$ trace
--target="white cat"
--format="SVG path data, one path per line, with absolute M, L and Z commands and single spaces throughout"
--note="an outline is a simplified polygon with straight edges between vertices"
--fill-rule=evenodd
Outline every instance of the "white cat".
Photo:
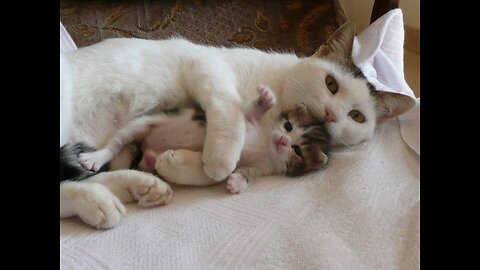
M 220 181 L 232 173 L 239 159 L 245 140 L 245 123 L 242 105 L 256 99 L 256 86 L 264 82 L 275 90 L 279 104 L 268 112 L 266 117 L 278 115 L 280 111 L 292 109 L 298 104 L 302 104 L 317 117 L 328 120 L 326 127 L 336 145 L 351 145 L 371 138 L 377 123 L 400 114 L 411 108 L 408 98 L 398 94 L 375 91 L 352 61 L 351 54 L 354 36 L 354 23 L 345 23 L 312 57 L 300 58 L 292 54 L 268 53 L 253 49 L 241 48 L 219 48 L 194 44 L 186 40 L 178 38 L 158 41 L 131 39 L 110 39 L 91 46 L 60 55 L 61 69 L 61 93 L 71 93 L 71 96 L 61 94 L 61 109 L 71 108 L 70 113 L 62 113 L 61 125 L 71 123 L 71 131 L 67 137 L 70 143 L 83 142 L 97 149 L 103 147 L 116 131 L 130 121 L 140 116 L 178 107 L 196 104 L 205 111 L 208 122 L 203 155 L 204 172 L 211 178 Z M 92 182 L 101 182 L 117 172 L 107 172 L 96 175 L 94 180 L 79 182 L 62 182 L 60 188 L 62 204 L 69 207 L 61 207 L 60 217 L 79 215 L 86 223 L 101 228 L 109 228 L 116 224 L 123 212 L 118 206 L 119 192 L 128 188 L 120 180 L 117 186 L 106 186 L 111 192 L 92 187 Z M 127 168 L 132 159 L 127 145 L 110 164 L 113 169 Z M 89 204 L 98 204 L 98 209 L 105 209 L 94 219 L 87 219 L 79 212 L 87 196 Z M 130 186 L 135 184 L 140 172 L 125 170 L 124 176 L 131 175 Z

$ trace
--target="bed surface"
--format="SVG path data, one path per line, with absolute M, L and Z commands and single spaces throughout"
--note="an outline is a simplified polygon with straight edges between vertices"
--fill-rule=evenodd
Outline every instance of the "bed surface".
M 143 210 L 134 204 L 127 205 L 127 214 L 116 228 L 104 231 L 89 228 L 76 218 L 60 220 L 61 268 L 66 269 L 419 269 L 419 156 L 402 140 L 398 120 L 393 120 L 377 130 L 374 139 L 355 147 L 334 153 L 326 170 L 296 179 L 281 177 L 268 177 L 260 179 L 245 192 L 239 195 L 228 194 L 223 183 L 215 186 L 200 188 L 174 186 L 174 197 L 169 205 Z

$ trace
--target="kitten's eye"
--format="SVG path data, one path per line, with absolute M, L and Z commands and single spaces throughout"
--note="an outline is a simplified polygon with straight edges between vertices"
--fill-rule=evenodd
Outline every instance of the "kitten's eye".
M 290 122 L 288 120 L 284 125 L 285 130 L 288 132 L 292 131 L 293 128 Z
M 295 154 L 301 157 L 303 157 L 302 152 L 299 146 L 297 145 L 292 145 L 292 149 L 294 150 Z
M 328 75 L 325 80 L 326 85 L 329 90 L 332 94 L 336 94 L 338 91 L 338 85 L 336 81 L 332 76 Z
M 359 123 L 363 123 L 365 122 L 365 118 L 364 115 L 357 110 L 354 110 L 350 111 L 348 115 L 355 121 Z

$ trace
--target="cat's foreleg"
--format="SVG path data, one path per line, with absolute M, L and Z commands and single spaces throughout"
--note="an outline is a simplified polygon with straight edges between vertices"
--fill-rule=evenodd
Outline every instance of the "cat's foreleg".
M 259 93 L 259 97 L 249 105 L 246 111 L 246 116 L 248 120 L 252 121 L 259 118 L 267 112 L 271 108 L 276 104 L 276 97 L 274 93 L 268 86 L 264 85 L 260 85 L 257 89 L 258 93 Z
M 208 177 L 203 169 L 202 152 L 183 149 L 176 150 L 167 150 L 156 157 L 155 164 L 155 168 L 159 174 L 166 180 L 173 183 L 184 185 L 204 186 L 218 183 L 213 178 Z
M 83 167 L 89 170 L 97 171 L 119 153 L 122 148 L 126 151 L 129 151 L 128 148 L 124 148 L 125 145 L 136 140 L 140 140 L 147 134 L 150 129 L 151 125 L 160 123 L 166 119 L 166 116 L 162 115 L 156 115 L 154 116 L 143 116 L 132 121 L 120 129 L 108 142 L 103 148 L 93 152 L 84 153 L 80 154 L 79 159 Z M 128 152 L 123 154 L 128 156 Z
M 235 194 L 245 192 L 249 185 L 251 185 L 255 181 L 257 177 L 263 176 L 269 174 L 266 172 L 258 168 L 252 167 L 241 167 L 231 174 L 227 180 L 227 188 L 230 192 Z
M 242 99 L 238 93 L 238 87 L 235 74 L 229 65 L 221 57 L 213 57 L 205 58 L 200 56 L 196 61 L 192 61 L 189 65 L 185 67 L 186 84 L 190 95 L 200 106 L 206 113 L 207 124 L 206 131 L 206 136 L 202 155 L 203 167 L 207 176 L 217 181 L 221 181 L 228 177 L 234 170 L 240 158 L 240 155 L 244 145 L 246 132 L 245 117 Z

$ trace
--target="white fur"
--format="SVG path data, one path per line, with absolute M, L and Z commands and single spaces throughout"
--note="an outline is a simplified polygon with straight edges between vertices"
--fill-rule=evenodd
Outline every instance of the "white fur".
M 107 229 L 113 227 L 118 224 L 121 218 L 126 212 L 126 210 L 122 203 L 129 203 L 137 200 L 141 207 L 147 207 L 165 204 L 170 201 L 172 194 L 171 188 L 168 184 L 151 174 L 143 172 L 130 170 L 120 170 L 110 172 L 97 174 L 90 178 L 81 182 L 72 182 L 68 181 L 60 183 L 60 217 L 65 218 L 74 216 L 78 216 L 86 223 L 96 228 Z
M 194 109 L 186 109 L 174 115 L 160 114 L 149 116 L 143 116 L 133 120 L 119 130 L 108 142 L 103 148 L 93 152 L 81 153 L 79 159 L 85 169 L 97 171 L 106 163 L 112 160 L 126 145 L 135 141 L 141 142 L 144 150 L 144 157 L 138 167 L 145 171 L 152 172 L 156 171 L 168 181 L 185 185 L 207 185 L 217 182 L 204 173 L 202 163 L 202 152 L 205 136 L 204 128 L 191 118 L 195 115 Z M 253 177 L 276 173 L 280 174 L 286 170 L 285 165 L 291 155 L 290 137 L 294 136 L 299 137 L 302 132 L 294 130 L 289 134 L 284 131 L 283 124 L 272 118 L 262 119 L 262 116 L 276 104 L 276 96 L 268 86 L 260 85 L 257 90 L 259 97 L 246 107 L 247 131 L 245 146 L 237 166 L 241 168 L 246 165 L 252 168 L 244 172 L 255 172 L 244 176 Z M 290 142 L 283 153 L 278 153 L 273 143 L 276 137 L 272 135 L 283 134 Z M 151 151 L 155 155 L 160 152 L 160 156 L 156 158 L 155 167 L 150 168 L 146 160 L 152 158 L 147 151 Z M 174 151 L 170 149 L 179 149 Z
M 203 168 L 207 176 L 216 180 L 223 180 L 232 173 L 240 156 L 245 139 L 245 124 L 242 106 L 256 98 L 256 87 L 263 83 L 269 85 L 276 93 L 278 105 L 266 114 L 276 115 L 282 110 L 291 109 L 299 103 L 305 104 L 314 115 L 321 117 L 325 116 L 325 104 L 337 104 L 341 121 L 329 128 L 340 144 L 352 144 L 370 138 L 375 127 L 375 110 L 366 105 L 374 102 L 373 98 L 368 96 L 368 90 L 363 79 L 353 78 L 332 62 L 315 56 L 303 59 L 291 54 L 268 53 L 253 49 L 239 48 L 229 49 L 197 45 L 183 39 L 174 38 L 169 40 L 156 41 L 135 39 L 112 39 L 68 53 L 61 54 L 61 93 L 68 93 L 61 96 L 61 128 L 69 131 L 66 137 L 70 143 L 83 142 L 95 148 L 102 148 L 119 128 L 131 120 L 145 114 L 191 104 L 195 102 L 205 110 L 208 119 L 207 132 L 202 159 Z M 113 205 L 118 206 L 112 194 L 92 183 L 61 183 L 61 196 L 65 211 L 72 215 L 78 215 L 89 224 L 104 228 L 114 226 L 122 213 L 121 208 L 113 209 Z M 336 78 L 345 96 L 331 97 L 325 87 L 325 77 L 328 73 Z M 348 111 L 357 106 L 362 107 L 368 120 L 362 128 L 347 118 Z M 94 218 L 87 217 L 81 213 L 84 204 L 99 205 L 99 209 L 108 209 Z M 106 173 L 96 178 L 107 177 Z M 73 128 L 66 127 L 70 122 Z M 86 199 L 88 192 L 93 193 Z

